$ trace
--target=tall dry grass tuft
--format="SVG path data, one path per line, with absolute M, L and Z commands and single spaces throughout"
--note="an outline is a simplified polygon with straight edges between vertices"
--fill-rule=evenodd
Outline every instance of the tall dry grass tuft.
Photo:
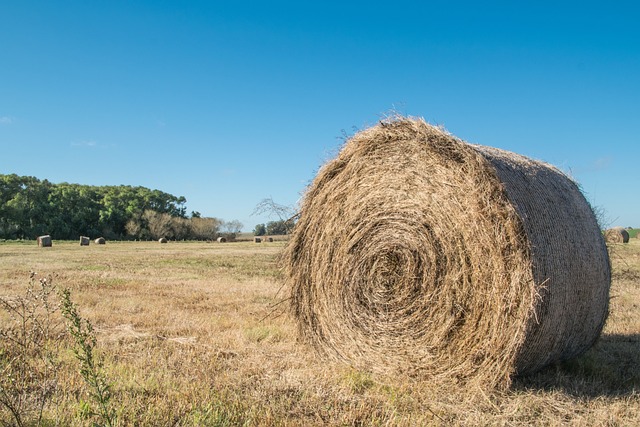
M 0 413 L 9 412 L 12 422 L 7 423 L 22 426 L 36 424 L 42 423 L 43 412 L 58 388 L 58 374 L 60 363 L 58 356 L 64 329 L 59 317 L 59 304 L 56 300 L 56 289 L 50 277 L 39 277 L 35 272 L 31 272 L 29 282 L 24 296 L 0 297 L 0 326 Z

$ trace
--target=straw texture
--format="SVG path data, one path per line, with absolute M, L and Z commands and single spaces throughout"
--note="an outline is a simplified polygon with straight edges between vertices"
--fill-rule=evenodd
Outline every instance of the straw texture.
M 574 357 L 591 347 L 600 334 L 607 314 L 610 270 L 606 246 L 592 210 L 575 184 L 554 167 L 497 149 L 468 144 L 419 119 L 395 117 L 351 137 L 336 158 L 321 168 L 302 200 L 298 222 L 282 258 L 292 309 L 300 337 L 323 355 L 361 368 L 386 373 L 403 372 L 437 382 L 476 385 L 484 387 L 508 386 L 514 375 L 532 372 L 552 362 Z

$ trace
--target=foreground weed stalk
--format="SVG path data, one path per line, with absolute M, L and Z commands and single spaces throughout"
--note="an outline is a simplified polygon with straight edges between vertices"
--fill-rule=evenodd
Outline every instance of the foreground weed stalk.
M 12 418 L 12 423 L 0 417 L 0 424 L 21 426 L 34 424 L 41 425 L 44 408 L 51 399 L 57 387 L 57 377 L 59 366 L 56 358 L 58 338 L 62 335 L 60 318 L 56 316 L 59 307 L 50 300 L 50 296 L 55 292 L 55 287 L 50 277 L 37 278 L 36 272 L 31 272 L 25 297 L 0 297 L 0 310 L 7 314 L 9 321 L 0 326 L 0 416 L 3 411 L 8 411 Z
M 71 300 L 69 289 L 64 289 L 61 294 L 62 300 L 62 313 L 68 323 L 68 329 L 75 342 L 73 350 L 76 357 L 81 362 L 80 373 L 90 388 L 90 395 L 97 405 L 97 410 L 89 410 L 89 416 L 97 416 L 103 421 L 104 425 L 111 427 L 115 425 L 116 418 L 115 411 L 110 406 L 111 393 L 109 384 L 102 371 L 102 363 L 94 355 L 94 351 L 97 343 L 93 327 L 89 320 L 82 318 L 79 314 L 76 306 Z

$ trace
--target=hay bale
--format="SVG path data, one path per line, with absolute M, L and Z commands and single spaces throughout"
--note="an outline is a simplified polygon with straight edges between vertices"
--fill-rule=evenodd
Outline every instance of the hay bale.
M 104 237 L 98 237 L 100 238 L 96 238 L 94 242 L 97 244 L 102 245 L 106 244 L 106 241 Z
M 575 357 L 591 347 L 600 334 L 608 312 L 610 269 L 607 250 L 593 211 L 574 182 L 554 167 L 499 149 L 468 144 L 419 119 L 393 118 L 350 138 L 336 158 L 321 168 L 302 199 L 298 221 L 282 258 L 291 311 L 302 339 L 326 357 L 344 361 L 362 369 L 388 373 L 405 372 L 435 382 L 484 387 L 507 386 L 515 375 L 533 372 L 551 363 Z
M 52 247 L 52 240 L 50 235 L 45 235 L 37 237 L 37 243 L 39 247 Z
M 605 238 L 608 243 L 628 243 L 630 238 L 628 231 L 621 227 L 615 227 L 605 231 L 604 234 Z
M 254 242 L 257 243 L 261 243 L 262 241 L 263 240 L 259 237 L 254 237 Z
M 227 241 L 228 240 L 224 237 L 218 237 L 217 240 L 217 242 L 222 243 L 226 243 Z
M 165 238 L 163 237 L 158 240 L 160 244 L 168 243 L 168 240 Z
M 90 242 L 90 238 L 85 236 L 80 236 L 80 245 L 83 246 L 89 246 Z

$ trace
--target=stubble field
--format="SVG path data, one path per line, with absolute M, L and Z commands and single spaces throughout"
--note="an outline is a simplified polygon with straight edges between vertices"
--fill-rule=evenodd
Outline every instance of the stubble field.
M 296 341 L 294 322 L 287 316 L 277 257 L 285 243 L 196 243 L 118 242 L 80 247 L 77 242 L 54 242 L 53 248 L 39 248 L 34 244 L 0 243 L 0 297 L 9 302 L 25 294 L 28 285 L 47 277 L 60 290 L 67 287 L 81 317 L 91 322 L 96 340 L 94 359 L 103 363 L 95 369 L 110 385 L 108 404 L 113 425 L 166 426 L 235 425 L 530 425 L 623 426 L 640 425 L 640 238 L 611 247 L 611 257 L 614 273 L 609 316 L 604 333 L 597 345 L 581 358 L 548 368 L 532 376 L 517 379 L 509 390 L 489 392 L 477 390 L 436 389 L 427 382 L 401 377 L 382 377 L 321 359 Z M 47 321 L 60 334 L 52 348 L 47 393 L 42 409 L 26 405 L 22 412 L 27 425 L 89 425 L 93 422 L 107 424 L 97 411 L 98 404 L 73 352 L 78 344 L 64 332 L 66 322 L 56 310 Z M 7 372 L 10 341 L 0 341 L 0 368 Z M 0 407 L 0 422 L 12 426 L 17 420 L 5 406 Z M 10 328 L 12 320 L 6 310 L 0 310 L 0 328 Z M 12 383 L 3 382 L 5 401 Z

